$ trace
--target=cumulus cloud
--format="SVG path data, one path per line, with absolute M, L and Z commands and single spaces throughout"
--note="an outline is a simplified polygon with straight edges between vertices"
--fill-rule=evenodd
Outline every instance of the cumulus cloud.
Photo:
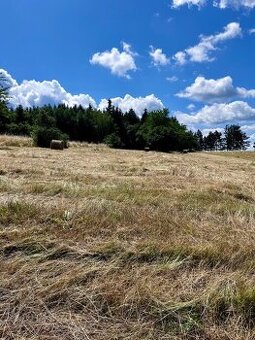
M 176 112 L 175 114 L 180 122 L 188 125 L 191 124 L 200 124 L 213 125 L 227 122 L 240 121 L 245 121 L 255 119 L 255 108 L 252 107 L 247 103 L 243 101 L 235 101 L 230 103 L 216 103 L 212 105 L 207 105 L 197 112 L 193 114 L 189 114 L 181 112 Z
M 255 124 L 252 124 L 248 125 L 243 125 L 241 126 L 241 130 L 245 132 L 249 137 L 250 146 L 249 146 L 247 150 L 251 150 L 253 149 L 253 145 L 255 141 Z M 211 128 L 207 128 L 201 129 L 201 131 L 204 136 L 209 136 L 207 135 L 211 132 L 215 132 L 216 130 L 224 135 L 225 128 L 223 127 L 213 127 Z M 194 129 L 195 132 L 198 129 Z
M 182 52 L 184 51 L 180 51 L 176 53 L 173 57 L 173 59 L 176 63 L 176 64 L 180 65 L 184 65 L 187 61 L 187 55 L 186 51 Z
M 197 45 L 188 48 L 183 51 L 177 52 L 173 57 L 176 63 L 176 64 L 183 65 L 188 62 L 198 62 L 196 63 L 210 62 L 216 59 L 210 54 L 217 49 L 217 45 L 225 41 L 233 39 L 238 37 L 242 35 L 242 30 L 239 23 L 233 22 L 225 26 L 223 32 L 218 33 L 214 35 L 206 36 L 200 35 L 200 41 Z
M 226 77 L 215 80 L 213 79 L 206 79 L 201 76 L 197 77 L 192 85 L 187 87 L 184 91 L 178 93 L 177 96 L 181 98 L 185 98 L 203 102 L 220 101 L 233 97 L 237 93 L 233 85 L 232 78 L 230 77 Z
M 249 137 L 250 137 L 249 142 L 250 140 L 250 148 L 248 149 L 253 150 L 254 150 L 253 145 L 255 145 L 255 124 L 251 124 L 249 125 L 245 125 L 241 126 L 241 129 L 245 132 L 246 132 Z
M 255 33 L 255 29 L 253 28 L 249 30 L 249 34 L 252 35 L 254 35 Z
M 201 131 L 204 136 L 209 136 L 207 135 L 211 132 L 213 132 L 217 131 L 223 134 L 224 132 L 224 128 L 220 127 L 216 127 L 212 128 L 205 128 L 201 130 Z
M 251 9 L 255 8 L 255 0 L 217 0 L 219 1 L 214 1 L 214 5 L 222 9 L 231 8 L 231 7 L 237 9 L 241 8 L 242 7 L 246 8 Z
M 255 0 L 211 0 L 211 1 L 208 1 L 213 4 L 214 6 L 219 8 L 221 9 L 232 8 L 236 9 L 243 8 L 251 9 L 255 8 Z M 189 7 L 194 5 L 200 7 L 204 5 L 208 2 L 207 0 L 172 0 L 172 8 L 176 8 L 180 7 L 184 5 L 188 5 Z
M 172 2 L 172 6 L 173 8 L 177 8 L 184 5 L 192 6 L 193 5 L 200 7 L 206 3 L 206 0 L 173 0 Z
M 17 81 L 14 79 L 12 77 L 6 70 L 2 69 L 0 69 L 0 84 L 1 88 L 10 88 L 18 85 Z
M 129 44 L 125 42 L 122 42 L 123 50 L 127 53 L 133 56 L 134 57 L 138 56 L 138 52 L 137 54 L 136 52 L 132 50 L 132 46 Z
M 135 59 L 136 53 L 131 51 L 131 46 L 123 41 L 123 51 L 119 51 L 118 49 L 114 47 L 110 51 L 98 52 L 94 54 L 90 60 L 91 65 L 99 65 L 108 69 L 110 69 L 112 74 L 129 79 L 131 78 L 129 74 L 130 71 L 135 71 L 137 68 L 135 63 Z
M 0 86 L 9 87 L 9 94 L 10 98 L 9 102 L 10 106 L 15 108 L 19 105 L 26 107 L 39 107 L 50 104 L 53 105 L 57 105 L 61 103 L 71 107 L 75 105 L 81 105 L 86 108 L 90 105 L 97 107 L 102 110 L 108 106 L 108 99 L 102 99 L 98 106 L 93 98 L 87 94 L 80 94 L 74 95 L 66 91 L 57 80 L 39 82 L 34 80 L 25 80 L 20 84 L 14 79 L 12 77 L 6 70 L 0 69 L 0 76 L 2 75 L 5 80 L 4 84 L 0 80 Z M 138 115 L 142 115 L 145 109 L 149 111 L 157 110 L 165 108 L 162 101 L 152 94 L 144 97 L 133 97 L 127 94 L 123 98 L 119 97 L 113 98 L 112 101 L 113 105 L 120 108 L 124 112 L 128 112 L 131 108 L 135 110 Z
M 0 69 L 0 74 L 2 74 L 6 80 L 5 83 L 9 88 L 9 103 L 12 107 L 16 107 L 21 104 L 24 107 L 42 106 L 47 104 L 56 105 L 62 103 L 68 106 L 81 105 L 84 107 L 88 107 L 90 103 L 92 106 L 96 107 L 96 103 L 94 99 L 87 94 L 83 94 L 73 95 L 67 92 L 60 84 L 57 80 L 39 82 L 34 80 L 25 80 L 20 84 L 14 79 L 12 77 L 6 70 Z
M 177 97 L 190 99 L 196 101 L 212 103 L 215 102 L 223 102 L 229 101 L 235 97 L 244 98 L 255 98 L 255 89 L 248 90 L 244 88 L 240 87 L 234 87 L 232 78 L 229 76 L 217 79 L 207 79 L 199 75 L 195 80 L 193 84 L 187 87 L 184 91 L 177 93 Z
M 170 59 L 163 53 L 162 49 L 158 48 L 156 49 L 152 46 L 150 46 L 151 50 L 149 54 L 151 55 L 153 65 L 157 67 L 161 66 L 165 66 L 169 64 L 170 63 Z
M 145 97 L 139 97 L 135 98 L 128 94 L 124 96 L 124 98 L 120 97 L 112 98 L 112 103 L 114 106 L 119 108 L 123 112 L 127 112 L 131 109 L 133 109 L 137 114 L 141 116 L 146 108 L 149 111 L 159 110 L 164 108 L 164 106 L 161 100 L 157 98 L 154 94 L 149 95 Z M 108 100 L 106 99 L 102 99 L 98 107 L 100 110 L 104 110 L 107 106 L 108 104 Z
M 255 136 L 255 124 L 251 124 L 249 125 L 244 125 L 242 126 L 242 130 L 243 130 L 248 133 L 250 133 L 248 134 L 252 133 L 254 134 L 254 138 Z
M 245 132 L 249 137 L 250 146 L 249 146 L 247 150 L 251 150 L 253 149 L 253 145 L 255 141 L 255 124 L 251 124 L 249 125 L 241 125 L 241 130 Z M 204 136 L 206 136 L 210 133 L 208 132 L 213 132 L 217 130 L 217 131 L 222 133 L 223 136 L 224 134 L 224 130 L 226 130 L 222 127 L 216 127 L 212 128 L 206 128 L 201 130 Z

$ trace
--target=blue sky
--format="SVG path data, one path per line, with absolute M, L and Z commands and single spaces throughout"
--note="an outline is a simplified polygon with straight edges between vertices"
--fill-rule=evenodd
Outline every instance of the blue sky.
M 132 105 L 140 112 L 146 106 L 150 108 L 166 107 L 184 123 L 193 128 L 211 129 L 221 127 L 227 123 L 236 122 L 245 127 L 249 134 L 255 133 L 255 70 L 254 66 L 255 54 L 255 0 L 116 0 L 0 0 L 1 27 L 5 28 L 1 38 L 0 67 L 8 76 L 12 87 L 12 104 L 30 105 L 61 102 L 69 104 L 81 103 L 85 106 L 90 102 L 103 108 L 106 98 L 117 98 L 114 103 L 124 109 Z

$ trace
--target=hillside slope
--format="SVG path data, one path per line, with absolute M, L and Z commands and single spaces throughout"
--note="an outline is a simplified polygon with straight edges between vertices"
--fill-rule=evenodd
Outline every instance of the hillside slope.
M 255 232 L 255 153 L 217 154 L 203 153 L 185 154 L 171 154 L 117 150 L 112 150 L 102 146 L 73 144 L 71 148 L 62 152 L 25 146 L 19 147 L 0 142 L 0 339 L 255 339 L 255 333 Z

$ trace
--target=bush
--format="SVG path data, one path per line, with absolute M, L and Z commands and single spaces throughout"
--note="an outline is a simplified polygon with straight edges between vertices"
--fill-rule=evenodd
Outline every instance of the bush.
M 148 146 L 153 150 L 159 151 L 163 151 L 168 152 L 171 148 L 171 144 L 173 137 L 170 128 L 163 126 L 158 126 L 151 128 L 147 134 L 147 146 Z
M 8 134 L 20 136 L 29 136 L 31 131 L 31 126 L 29 124 L 25 123 L 21 123 L 17 124 L 15 123 L 11 123 L 7 125 L 7 128 Z
M 56 128 L 38 127 L 33 131 L 32 135 L 33 141 L 35 146 L 49 148 L 52 140 L 62 140 L 64 143 L 64 148 L 68 147 L 68 135 L 63 133 L 59 130 Z
M 104 139 L 104 143 L 108 145 L 109 147 L 114 148 L 120 148 L 122 147 L 122 143 L 120 137 L 115 133 L 113 133 L 109 135 Z

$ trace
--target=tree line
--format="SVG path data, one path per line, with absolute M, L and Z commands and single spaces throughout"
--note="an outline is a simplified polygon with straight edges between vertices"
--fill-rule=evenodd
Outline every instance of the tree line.
M 200 151 L 205 150 L 209 151 L 226 150 L 244 150 L 249 146 L 248 137 L 241 129 L 239 125 L 232 125 L 226 126 L 224 133 L 218 131 L 210 132 L 207 136 L 203 136 L 202 131 L 193 132 L 187 129 L 185 125 L 179 123 L 175 117 L 170 117 L 167 109 L 149 112 L 146 109 L 140 118 L 133 109 L 123 113 L 120 109 L 112 105 L 109 99 L 107 108 L 103 111 L 97 109 L 90 106 L 87 109 L 80 106 L 69 107 L 63 104 L 55 106 L 48 105 L 43 107 L 23 108 L 21 105 L 14 109 L 8 107 L 7 103 L 8 99 L 8 90 L 0 87 L 0 133 L 28 136 L 32 136 L 36 145 L 43 147 L 49 147 L 52 139 L 60 139 L 67 143 L 68 140 L 95 143 L 105 143 L 113 148 L 142 149 L 147 148 L 153 150 L 166 152 L 187 150 L 192 151 Z
M 242 131 L 239 125 L 231 124 L 233 125 L 226 125 L 223 133 L 217 130 L 209 132 L 207 136 L 203 136 L 202 132 L 199 129 L 196 134 L 198 142 L 198 149 L 202 151 L 221 151 L 226 150 L 230 151 L 237 150 L 246 150 L 250 145 L 249 138 L 246 133 Z

